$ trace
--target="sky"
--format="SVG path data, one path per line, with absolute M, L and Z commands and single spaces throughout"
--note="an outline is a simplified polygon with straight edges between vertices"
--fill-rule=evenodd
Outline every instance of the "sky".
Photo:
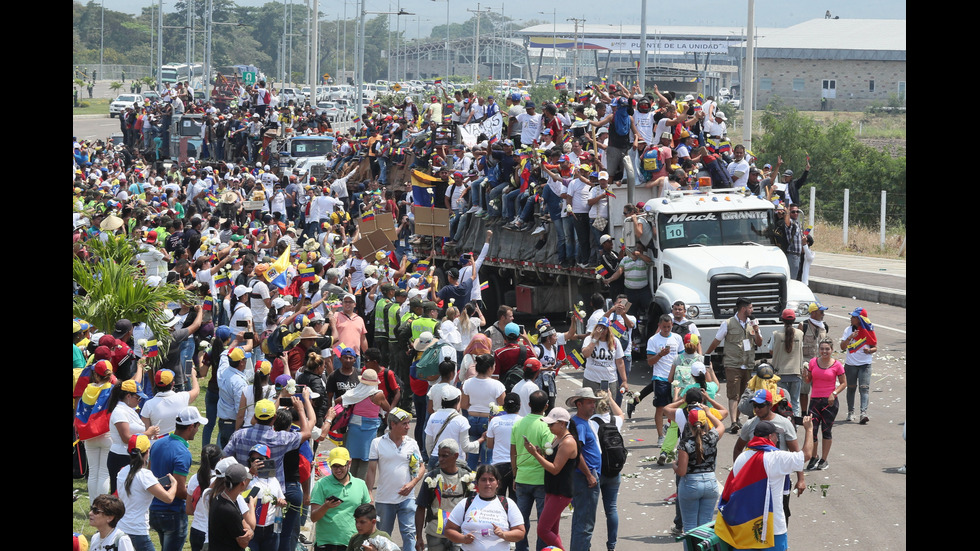
M 560 23 L 571 17 L 586 19 L 586 24 L 639 24 L 641 0 L 622 0 L 602 6 L 617 6 L 614 10 L 595 10 L 596 0 L 499 0 L 490 1 L 450 0 L 450 20 L 457 23 L 468 19 L 472 14 L 465 10 L 485 9 L 489 7 L 498 14 L 502 7 L 505 15 L 520 21 L 536 19 L 542 22 L 552 22 L 552 9 L 561 6 L 556 17 Z M 835 16 L 853 19 L 906 19 L 906 0 L 824 0 L 818 3 L 807 0 L 756 0 L 756 25 L 760 27 L 785 27 L 823 16 L 828 9 Z M 650 1 L 647 6 L 647 25 L 745 26 L 747 14 L 747 1 L 686 0 L 673 4 L 669 14 L 661 14 L 660 9 L 665 3 Z M 446 7 L 442 0 L 365 0 L 367 12 L 397 11 L 397 6 L 421 17 L 418 25 L 414 15 L 407 18 L 402 27 L 406 38 L 415 38 L 417 27 L 423 36 L 429 36 L 432 26 L 446 24 Z M 151 4 L 151 0 L 104 0 L 105 8 L 134 14 Z M 320 0 L 319 9 L 331 21 L 344 13 L 345 0 Z M 347 0 L 347 15 L 352 19 L 357 10 L 356 0 Z M 266 0 L 236 0 L 237 5 L 264 5 Z M 173 11 L 174 0 L 164 1 L 164 11 Z M 291 0 L 299 6 L 308 0 Z

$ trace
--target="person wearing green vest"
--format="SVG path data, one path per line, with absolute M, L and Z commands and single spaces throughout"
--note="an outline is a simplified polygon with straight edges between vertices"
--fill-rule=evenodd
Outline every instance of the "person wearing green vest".
M 739 297 L 735 303 L 736 314 L 720 326 L 713 341 L 704 354 L 705 358 L 709 358 L 715 349 L 724 341 L 723 360 L 727 383 L 727 392 L 732 423 L 729 431 L 735 435 L 742 426 L 739 422 L 738 402 L 748 383 L 751 373 L 755 366 L 755 349 L 763 344 L 758 325 L 758 320 L 752 319 L 753 305 L 748 299 Z
M 542 449 L 555 438 L 547 424 L 541 420 L 549 403 L 547 394 L 543 391 L 538 390 L 531 393 L 528 398 L 531 413 L 515 423 L 512 429 L 510 459 L 514 479 L 516 502 L 524 518 L 525 526 L 529 525 L 532 504 L 536 505 L 539 518 L 544 508 L 545 495 L 544 480 L 544 468 L 526 448 L 523 442 L 528 441 L 534 446 Z M 517 551 L 529 551 L 527 535 L 516 544 Z M 539 539 L 537 549 L 543 548 L 543 544 Z
M 374 315 L 374 338 L 375 346 L 381 353 L 381 365 L 390 365 L 389 340 L 397 324 L 397 315 L 398 305 L 393 298 L 397 289 L 392 283 L 386 283 L 381 286 L 381 295 L 375 304 Z
M 414 354 L 410 352 L 409 348 L 414 341 L 412 329 L 413 322 L 420 317 L 423 312 L 421 300 L 413 299 L 409 303 L 409 309 L 400 319 L 395 332 L 396 337 L 395 341 L 389 341 L 390 368 L 394 370 L 396 375 L 403 381 L 409 381 L 409 367 L 414 358 Z M 411 412 L 413 405 L 411 393 L 403 392 L 399 406 Z

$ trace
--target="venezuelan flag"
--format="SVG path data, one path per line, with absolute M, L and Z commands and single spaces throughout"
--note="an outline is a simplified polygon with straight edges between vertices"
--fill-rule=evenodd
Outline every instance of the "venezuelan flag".
M 158 342 L 155 338 L 152 340 L 147 340 L 146 345 L 143 349 L 144 353 L 144 357 L 149 358 L 155 357 L 159 355 Z
M 362 221 L 371 221 L 375 219 L 375 214 L 373 210 L 370 210 L 365 212 L 362 216 Z
M 585 360 L 581 354 L 581 352 L 577 350 L 573 350 L 571 354 L 567 356 L 569 361 L 576 369 L 580 369 L 585 365 Z
M 774 499 L 769 490 L 769 479 L 765 469 L 764 452 L 777 450 L 767 439 L 755 438 L 749 444 L 749 448 L 757 451 L 735 475 L 733 471 L 729 473 L 718 508 L 715 525 L 715 532 L 718 537 L 733 547 L 740 549 L 755 549 L 772 547 L 774 543 L 773 511 Z
M 425 273 L 428 269 L 431 263 L 427 260 L 419 260 L 416 265 L 416 271 L 420 274 Z
M 621 338 L 622 336 L 626 334 L 627 330 L 626 326 L 619 320 L 614 320 L 610 325 L 610 329 L 617 338 Z
M 303 282 L 308 281 L 313 281 L 315 278 L 315 270 L 313 266 L 307 266 L 301 267 L 298 271 L 298 279 Z
M 872 347 L 877 345 L 876 335 L 873 324 L 871 323 L 866 311 L 862 308 L 861 315 L 857 316 L 859 321 L 859 326 L 857 332 L 857 336 L 847 346 L 849 354 L 855 352 L 865 346 Z
M 484 291 L 489 289 L 489 285 L 488 281 L 484 281 L 480 287 L 481 291 Z
M 412 170 L 412 195 L 414 204 L 418 206 L 429 207 L 433 206 L 433 202 L 432 193 L 434 193 L 436 183 L 441 182 L 440 178 L 429 175 L 417 170 Z
M 442 535 L 449 522 L 449 511 L 443 509 L 439 509 L 438 513 L 436 520 L 436 530 L 437 534 Z
M 434 85 L 439 86 L 441 86 L 443 82 L 442 79 L 437 79 L 436 81 L 435 79 Z
M 266 281 L 275 285 L 281 289 L 285 289 L 288 284 L 286 274 L 290 264 L 290 249 L 288 246 L 283 253 L 276 261 L 272 263 L 270 267 L 264 274 Z
M 605 196 L 612 198 L 616 198 L 617 197 L 612 191 L 606 190 L 605 192 Z
M 596 267 L 595 271 L 597 275 L 604 276 L 608 275 L 608 271 L 604 265 L 600 265 Z
M 230 281 L 226 273 L 218 273 L 214 278 L 214 282 L 216 287 L 218 288 L 229 285 Z
M 209 296 L 204 299 L 202 306 L 203 311 L 212 311 L 214 307 L 214 301 L 213 297 Z
M 108 402 L 112 386 L 111 382 L 107 382 L 100 386 L 87 385 L 78 402 L 76 409 L 74 423 L 80 439 L 85 440 L 104 434 L 109 431 L 109 412 L 105 409 Z

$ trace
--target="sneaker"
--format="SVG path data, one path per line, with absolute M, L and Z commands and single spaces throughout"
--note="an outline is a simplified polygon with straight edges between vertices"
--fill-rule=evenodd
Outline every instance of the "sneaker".
M 807 464 L 805 470 L 809 471 L 813 470 L 816 466 L 819 460 L 819 458 L 817 457 L 813 457 Z
M 731 434 L 735 435 L 739 433 L 739 432 L 742 427 L 742 425 L 736 421 L 731 426 L 728 432 Z
M 475 205 L 474 205 L 465 213 L 468 214 L 476 214 L 480 211 L 480 207 Z
M 854 417 L 853 412 L 848 412 L 846 419 L 846 422 L 852 422 L 854 421 Z
M 657 460 L 657 464 L 660 466 L 666 465 L 667 461 L 667 455 L 665 452 L 661 452 Z
M 513 222 L 510 222 L 504 225 L 503 224 L 503 229 L 508 230 L 518 230 L 517 226 L 515 226 Z
M 679 537 L 683 534 L 683 530 L 682 528 L 675 525 L 671 527 L 670 531 L 670 535 L 675 537 Z
M 577 263 L 576 266 L 581 269 L 585 269 L 588 268 L 588 264 L 586 263 Z
M 861 416 L 860 421 L 860 425 L 864 425 L 868 424 L 869 420 L 869 417 L 864 413 L 862 413 Z
M 453 240 L 449 240 L 444 243 L 445 246 L 455 246 L 458 244 L 457 242 Z
M 658 447 L 662 447 L 663 444 L 665 439 L 665 436 L 660 436 L 658 439 L 656 446 Z
M 308 538 L 305 534 L 300 533 L 298 540 L 301 544 L 306 545 L 313 545 L 314 543 L 313 541 Z
M 829 464 L 826 460 L 821 459 L 816 466 L 814 470 L 825 470 L 829 468 Z
M 632 399 L 630 399 L 627 403 L 627 417 L 631 419 L 635 410 L 636 406 L 636 405 Z
M 544 224 L 540 224 L 542 225 L 537 226 L 533 232 L 532 231 L 532 235 L 537 235 L 546 231 L 546 228 Z

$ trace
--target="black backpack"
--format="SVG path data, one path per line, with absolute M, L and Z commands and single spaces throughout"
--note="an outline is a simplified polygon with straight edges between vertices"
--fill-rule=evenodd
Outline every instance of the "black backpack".
M 613 422 L 607 423 L 597 416 L 591 419 L 599 425 L 598 437 L 601 453 L 601 475 L 608 477 L 613 477 L 619 474 L 625 466 L 626 459 L 629 453 L 626 447 L 621 434 Z
M 690 331 L 690 325 L 693 323 L 690 321 L 686 321 L 682 323 L 673 322 L 671 332 L 675 333 L 682 337 L 686 336 Z
M 527 358 L 527 348 L 523 345 L 519 345 L 519 357 L 517 363 L 510 367 L 504 374 L 500 381 L 500 382 L 504 384 L 506 392 L 510 393 L 515 385 L 521 382 L 524 378 L 524 363 Z
M 496 497 L 501 504 L 504 510 L 505 514 L 509 512 L 509 506 L 508 499 L 504 496 L 500 495 L 496 495 Z M 476 496 L 477 495 L 471 495 L 466 499 L 463 513 L 464 519 L 467 511 L 470 507 Z

